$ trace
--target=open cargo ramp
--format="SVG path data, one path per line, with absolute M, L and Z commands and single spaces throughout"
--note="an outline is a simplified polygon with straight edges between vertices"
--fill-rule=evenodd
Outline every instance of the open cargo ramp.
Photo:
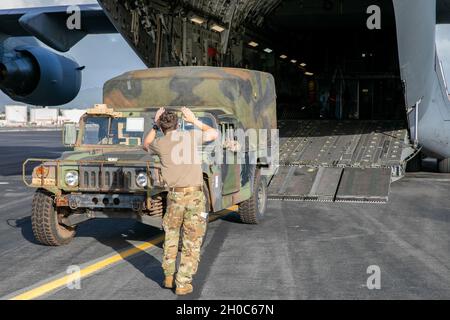
M 403 176 L 407 159 L 414 151 L 409 143 L 407 130 L 403 121 L 349 121 L 303 120 L 293 121 L 279 121 L 280 137 L 280 165 L 277 175 L 273 177 L 269 187 L 269 199 L 300 201 L 381 202 L 387 202 L 391 182 Z

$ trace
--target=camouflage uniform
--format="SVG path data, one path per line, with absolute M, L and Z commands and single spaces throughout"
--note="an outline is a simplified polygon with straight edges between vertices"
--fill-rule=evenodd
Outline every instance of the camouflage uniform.
M 169 192 L 168 197 L 168 205 L 166 213 L 163 220 L 163 227 L 165 231 L 164 253 L 162 266 L 166 276 L 170 276 L 174 275 L 176 267 L 176 261 L 178 250 L 181 226 L 183 231 L 183 240 L 180 265 L 175 280 L 177 287 L 182 287 L 192 282 L 192 277 L 197 271 L 198 265 L 200 258 L 200 250 L 204 235 L 206 231 L 207 219 L 201 215 L 205 210 L 205 197 L 203 191 L 196 191 L 187 193 L 173 192 Z

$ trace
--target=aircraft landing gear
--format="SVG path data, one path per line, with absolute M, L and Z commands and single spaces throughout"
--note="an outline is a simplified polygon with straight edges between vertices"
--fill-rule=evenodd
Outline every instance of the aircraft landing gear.
M 408 161 L 406 168 L 406 171 L 409 172 L 417 172 L 421 171 L 422 167 L 422 153 L 420 152 L 418 152 L 412 159 Z
M 450 159 L 448 158 L 446 159 L 438 160 L 438 169 L 440 173 L 450 173 Z

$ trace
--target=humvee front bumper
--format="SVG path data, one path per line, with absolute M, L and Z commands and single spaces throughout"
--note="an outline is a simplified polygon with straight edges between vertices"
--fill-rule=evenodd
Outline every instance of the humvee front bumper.
M 93 219 L 100 219 L 104 218 L 109 219 L 134 219 L 148 225 L 158 228 L 162 228 L 162 215 L 157 215 L 153 216 L 142 214 L 139 212 L 131 210 L 110 210 L 94 209 L 90 208 L 78 213 L 74 213 L 62 218 L 61 223 L 67 226 L 75 226 L 85 221 Z
M 56 197 L 55 202 L 57 207 L 68 207 L 73 210 L 85 208 L 94 209 L 129 209 L 135 211 L 140 211 L 144 209 L 146 205 L 146 194 L 113 194 L 91 193 L 85 193 L 83 194 L 69 194 Z
M 67 207 L 72 209 L 73 213 L 63 218 L 61 222 L 67 226 L 74 226 L 80 223 L 91 219 L 102 218 L 125 219 L 134 219 L 151 226 L 161 228 L 162 218 L 162 203 L 155 204 L 151 198 L 148 198 L 146 194 L 114 194 L 92 193 L 85 193 L 83 194 L 70 194 L 55 196 L 55 205 L 60 208 Z

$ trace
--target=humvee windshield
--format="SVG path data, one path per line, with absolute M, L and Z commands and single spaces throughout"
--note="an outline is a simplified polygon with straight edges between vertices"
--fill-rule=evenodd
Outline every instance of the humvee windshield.
M 115 118 L 107 116 L 87 116 L 84 120 L 84 133 L 82 139 L 82 144 L 87 145 L 122 145 L 137 146 L 141 145 L 145 132 L 149 131 L 153 122 L 154 112 L 142 114 L 142 117 L 123 117 Z M 212 115 L 198 116 L 202 122 L 212 127 L 216 127 L 214 118 Z M 179 130 L 188 130 L 186 131 L 197 129 L 195 126 L 180 119 L 179 124 Z M 157 134 L 158 138 L 164 134 L 159 130 Z M 150 122 L 146 120 L 150 118 Z
M 82 143 L 86 145 L 125 145 L 136 146 L 141 144 L 142 138 L 144 131 L 144 118 L 135 118 L 127 117 L 114 118 L 106 116 L 87 116 L 84 121 L 84 131 Z

